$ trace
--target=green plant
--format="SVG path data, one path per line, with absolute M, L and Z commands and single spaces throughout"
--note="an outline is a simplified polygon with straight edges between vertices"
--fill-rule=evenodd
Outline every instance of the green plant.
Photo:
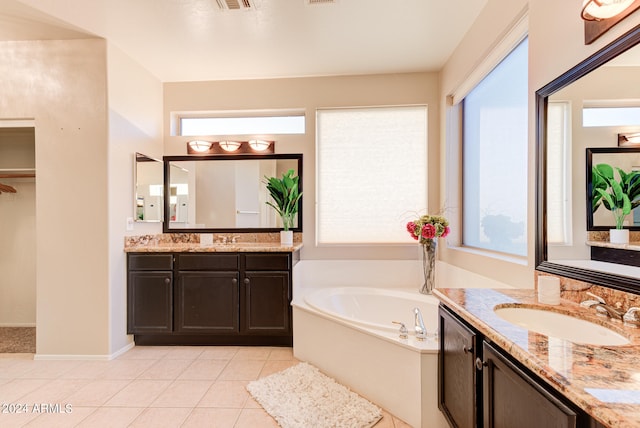
M 265 177 L 265 183 L 273 202 L 267 200 L 266 204 L 274 208 L 282 219 L 284 231 L 287 231 L 293 227 L 295 216 L 298 211 L 298 203 L 303 193 L 299 191 L 299 176 L 293 176 L 294 170 L 290 169 L 283 175 L 281 179 L 274 177 Z
M 616 181 L 613 167 L 611 165 L 602 163 L 592 167 L 592 212 L 594 212 L 602 205 L 613 214 L 616 224 L 616 229 L 622 229 L 625 217 L 635 208 L 640 204 L 640 171 L 632 171 L 628 174 L 620 168 L 615 167 L 621 180 Z

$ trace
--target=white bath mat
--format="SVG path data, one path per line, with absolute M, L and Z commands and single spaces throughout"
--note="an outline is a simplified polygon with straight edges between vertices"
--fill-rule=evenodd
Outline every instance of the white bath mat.
M 381 409 L 320 372 L 317 368 L 307 363 L 299 363 L 297 365 L 248 384 L 247 389 L 269 414 L 284 428 L 368 428 L 376 424 L 382 417 Z

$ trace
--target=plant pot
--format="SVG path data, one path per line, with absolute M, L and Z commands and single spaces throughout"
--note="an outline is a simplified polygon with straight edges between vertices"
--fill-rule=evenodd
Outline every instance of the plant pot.
M 628 244 L 629 242 L 629 229 L 610 229 L 610 243 L 615 244 Z
M 282 231 L 280 232 L 281 244 L 284 245 L 292 245 L 293 243 L 293 231 L 288 230 L 290 231 Z

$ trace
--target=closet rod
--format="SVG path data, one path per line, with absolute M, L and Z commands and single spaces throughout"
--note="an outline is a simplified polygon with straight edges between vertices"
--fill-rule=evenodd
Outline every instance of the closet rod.
M 0 173 L 0 178 L 35 178 L 35 173 L 29 173 L 25 174 L 19 173 Z

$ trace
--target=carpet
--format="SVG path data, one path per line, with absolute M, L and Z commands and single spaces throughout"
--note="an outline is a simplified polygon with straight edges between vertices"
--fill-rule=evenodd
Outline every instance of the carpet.
M 0 327 L 0 353 L 36 353 L 36 342 L 35 327 Z
M 249 383 L 246 388 L 256 400 L 283 428 L 368 428 L 376 424 L 382 417 L 381 409 L 334 380 L 323 374 L 315 367 L 307 363 L 301 363 L 282 371 Z

